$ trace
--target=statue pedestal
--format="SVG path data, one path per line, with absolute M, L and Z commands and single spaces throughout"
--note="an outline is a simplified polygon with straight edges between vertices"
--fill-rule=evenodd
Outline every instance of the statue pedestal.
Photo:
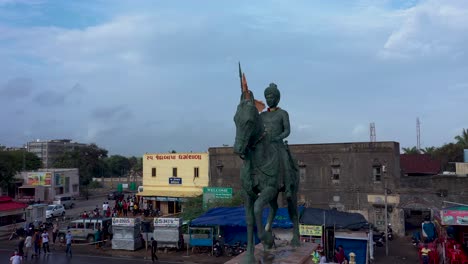
M 313 264 L 311 254 L 316 248 L 318 244 L 310 243 L 302 243 L 300 247 L 294 248 L 288 245 L 277 243 L 277 248 L 264 252 L 262 243 L 256 245 L 255 250 L 255 257 L 256 263 L 251 263 L 254 264 L 260 263 L 265 264 Z M 226 264 L 244 264 L 244 255 L 246 254 L 245 252 L 224 263 Z

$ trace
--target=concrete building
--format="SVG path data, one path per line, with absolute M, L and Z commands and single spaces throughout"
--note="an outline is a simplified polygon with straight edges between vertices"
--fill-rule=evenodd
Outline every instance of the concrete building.
M 403 154 L 400 155 L 402 176 L 401 175 L 398 191 L 400 198 L 398 209 L 402 211 L 404 216 L 401 220 L 405 227 L 405 232 L 408 236 L 417 229 L 419 230 L 422 222 L 426 217 L 430 217 L 441 210 L 439 209 L 452 205 L 445 202 L 465 203 L 468 199 L 468 179 L 467 175 L 468 171 L 463 163 L 456 163 L 456 172 L 446 172 L 441 174 L 441 162 L 433 159 L 430 155 L 416 154 L 409 155 Z
M 387 184 L 388 196 L 388 222 L 394 224 L 394 230 L 402 232 L 400 210 L 395 210 L 400 201 L 397 189 L 399 185 L 400 175 L 399 142 L 365 142 L 360 143 L 309 144 L 291 145 L 289 147 L 293 155 L 298 160 L 300 183 L 298 197 L 299 203 L 308 207 L 323 208 L 335 208 L 339 210 L 362 213 L 369 222 L 382 229 L 385 225 L 384 210 L 384 189 Z M 210 159 L 210 186 L 231 187 L 236 191 L 240 190 L 240 183 L 239 176 L 242 160 L 235 155 L 231 147 L 216 147 L 209 149 Z M 284 201 L 280 201 L 283 205 L 285 205 Z
M 41 169 L 37 171 L 25 171 L 20 173 L 15 177 L 22 180 L 23 184 L 18 190 L 17 200 L 22 202 L 41 201 L 51 202 L 57 195 L 65 195 L 74 197 L 79 195 L 79 172 L 77 168 L 73 168 L 69 169 Z
M 58 139 L 56 140 L 47 140 L 43 141 L 39 140 L 28 142 L 26 147 L 28 152 L 34 153 L 41 159 L 43 164 L 43 168 L 51 168 L 57 157 L 68 151 L 71 151 L 77 148 L 82 147 L 87 145 L 82 143 L 73 142 L 69 139 Z
M 165 153 L 145 154 L 143 157 L 143 189 L 137 194 L 147 200 L 152 201 L 154 208 L 159 208 L 163 214 L 172 214 L 181 212 L 185 198 L 201 195 L 204 187 L 208 186 L 209 180 L 209 164 L 208 153 Z

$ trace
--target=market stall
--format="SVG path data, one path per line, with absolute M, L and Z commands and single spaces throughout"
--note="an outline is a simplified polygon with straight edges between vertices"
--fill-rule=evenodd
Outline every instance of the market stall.
M 112 230 L 113 234 L 112 245 L 112 249 L 134 250 L 138 249 L 142 247 L 142 240 L 140 230 L 141 226 L 141 222 L 140 218 L 112 218 Z
M 233 244 L 239 242 L 242 244 L 246 242 L 247 235 L 245 208 L 243 207 L 218 207 L 209 210 L 204 214 L 190 222 L 190 227 L 213 227 L 217 235 L 222 235 L 224 238 L 224 242 L 228 244 Z M 287 208 L 278 208 L 277 212 L 272 224 L 273 231 L 278 237 L 280 234 L 280 229 L 284 230 L 292 228 L 293 225 L 289 217 Z M 266 223 L 269 212 L 269 208 L 265 208 L 262 216 L 264 225 Z M 256 233 L 254 231 L 255 242 L 259 243 Z M 298 211 L 301 212 L 303 208 L 299 206 Z
M 440 220 L 443 227 L 443 234 L 439 241 L 441 244 L 443 251 L 443 255 L 446 263 L 468 263 L 468 206 L 452 206 L 454 207 L 443 208 L 440 212 Z
M 183 222 L 182 218 L 170 218 L 161 217 L 157 218 L 154 218 L 154 229 L 153 234 L 154 240 L 158 241 L 158 248 L 171 248 L 182 249 L 184 245 L 182 227 Z
M 300 226 L 301 240 L 308 241 L 323 245 L 323 249 L 325 254 L 328 259 L 333 259 L 334 250 L 338 245 L 342 245 L 346 254 L 352 252 L 356 254 L 356 264 L 363 264 L 368 263 L 374 253 L 370 250 L 373 242 L 369 233 L 369 224 L 362 214 L 356 213 L 351 213 L 335 210 L 330 210 L 315 208 L 305 208 L 300 219 Z

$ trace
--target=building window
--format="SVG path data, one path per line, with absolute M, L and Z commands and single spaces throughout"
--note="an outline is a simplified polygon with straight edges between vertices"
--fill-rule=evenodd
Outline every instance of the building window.
M 304 167 L 300 167 L 299 170 L 300 182 L 305 182 L 306 178 L 306 168 Z
M 177 167 L 173 167 L 172 170 L 172 175 L 173 177 L 177 177 Z
M 334 165 L 331 167 L 332 173 L 332 180 L 335 181 L 339 181 L 340 179 L 340 165 Z
M 382 176 L 382 167 L 379 165 L 374 165 L 373 168 L 373 174 L 374 182 L 381 182 Z
M 156 169 L 154 166 L 152 169 L 152 177 L 156 177 Z
M 72 189 L 73 187 L 73 192 L 78 192 L 78 184 L 73 184 Z
M 194 178 L 198 178 L 199 176 L 199 169 L 200 168 L 196 167 L 194 169 Z

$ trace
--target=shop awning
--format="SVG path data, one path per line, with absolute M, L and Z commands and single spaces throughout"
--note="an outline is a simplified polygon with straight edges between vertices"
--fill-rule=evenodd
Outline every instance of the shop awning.
M 166 197 L 181 198 L 185 198 L 197 196 L 202 195 L 202 191 L 201 189 L 199 190 L 177 190 L 179 191 L 173 190 L 145 190 L 142 192 L 137 193 L 138 196 L 149 197 Z
M 6 196 L 0 196 L 0 210 L 1 212 L 6 211 L 13 211 L 18 209 L 22 209 L 28 207 L 28 205 L 27 204 L 14 201 L 10 197 Z

